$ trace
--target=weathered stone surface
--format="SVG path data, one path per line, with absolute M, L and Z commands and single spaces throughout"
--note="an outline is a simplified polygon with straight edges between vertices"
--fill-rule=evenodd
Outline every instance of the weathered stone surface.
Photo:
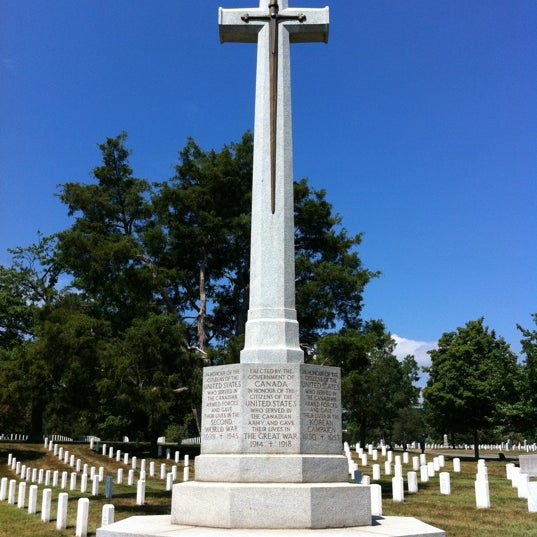
M 318 366 L 307 364 L 237 364 L 204 368 L 202 420 L 202 454 L 258 453 L 269 454 L 341 454 L 341 420 L 340 375 L 339 368 Z
M 342 455 L 267 455 L 259 454 L 243 455 L 201 455 L 195 458 L 195 469 L 196 481 L 215 482 L 275 483 L 280 482 L 296 483 L 319 482 L 348 482 L 347 467 L 347 459 Z
M 372 526 L 339 528 L 315 529 L 311 530 L 297 529 L 270 530 L 264 529 L 225 529 L 172 525 L 170 515 L 159 515 L 142 517 L 138 516 L 128 518 L 111 525 L 97 529 L 97 537 L 222 537 L 224 530 L 226 537 L 446 537 L 445 532 L 411 517 L 374 517 Z
M 360 526 L 371 524 L 371 505 L 369 487 L 345 483 L 317 484 L 256 484 L 234 483 L 204 483 L 196 481 L 174 485 L 172 500 L 172 523 L 176 524 L 228 528 L 316 528 Z
M 531 477 L 537 476 L 537 455 L 519 455 L 520 472 L 528 475 Z

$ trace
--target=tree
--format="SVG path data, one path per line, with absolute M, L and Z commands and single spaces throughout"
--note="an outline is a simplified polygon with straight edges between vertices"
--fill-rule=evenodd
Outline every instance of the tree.
M 313 355 L 317 340 L 322 336 L 333 331 L 336 327 L 357 330 L 361 327 L 362 296 L 365 287 L 370 280 L 379 276 L 380 272 L 373 272 L 364 268 L 358 255 L 357 248 L 361 243 L 362 235 L 349 236 L 341 224 L 341 217 L 333 212 L 332 204 L 327 203 L 325 190 L 315 191 L 303 179 L 294 185 L 295 212 L 296 300 L 297 317 L 299 322 L 301 343 L 310 359 Z
M 155 287 L 155 275 L 145 261 L 140 232 L 147 224 L 151 215 L 149 200 L 149 185 L 145 180 L 134 178 L 128 162 L 129 151 L 125 146 L 127 134 L 123 133 L 114 138 L 108 138 L 105 143 L 99 145 L 103 160 L 102 165 L 92 171 L 97 184 L 66 183 L 61 188 L 60 199 L 68 208 L 69 216 L 77 215 L 72 227 L 58 234 L 57 260 L 64 270 L 73 277 L 73 286 L 82 292 L 87 299 L 95 304 L 95 314 L 110 321 L 118 331 L 129 326 L 133 319 L 152 310 Z
M 413 357 L 408 355 L 401 363 L 394 355 L 395 343 L 381 321 L 371 321 L 365 323 L 361 330 L 351 329 L 343 330 L 336 334 L 330 334 L 321 339 L 318 344 L 318 361 L 324 365 L 333 365 L 341 368 L 342 382 L 342 402 L 345 426 L 350 430 L 357 429 L 357 438 L 364 446 L 367 439 L 374 434 L 389 441 L 393 440 L 394 425 L 401 412 L 417 404 L 419 389 L 413 386 L 417 379 L 418 366 Z
M 438 349 L 430 351 L 431 365 L 427 370 L 429 378 L 423 393 L 428 424 L 440 434 L 446 432 L 472 435 L 475 448 L 475 457 L 479 459 L 479 432 L 491 428 L 500 415 L 502 404 L 516 398 L 517 360 L 504 339 L 496 336 L 496 332 L 483 325 L 484 318 L 469 322 L 463 327 L 459 327 L 455 332 L 444 333 L 438 342 Z
M 44 406 L 49 379 L 46 362 L 38 357 L 32 358 L 33 347 L 44 315 L 52 309 L 61 297 L 57 284 L 60 271 L 53 256 L 55 237 L 43 237 L 39 234 L 39 242 L 26 248 L 18 247 L 10 251 L 13 260 L 10 268 L 0 267 L 0 423 L 7 428 L 15 427 L 21 431 L 27 431 L 31 440 L 42 440 Z
M 523 380 L 521 406 L 519 414 L 524 417 L 524 424 L 523 428 L 524 432 L 533 436 L 537 436 L 537 327 L 532 330 L 524 328 L 517 324 L 517 328 L 521 333 L 523 337 L 521 340 L 522 350 L 525 356 L 525 360 L 523 366 Z M 537 314 L 533 314 L 532 318 L 536 326 L 537 324 Z

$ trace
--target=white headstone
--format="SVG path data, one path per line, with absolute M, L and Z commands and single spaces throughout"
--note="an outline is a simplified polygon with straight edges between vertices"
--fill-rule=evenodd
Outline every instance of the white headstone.
M 423 484 L 424 483 L 429 481 L 429 474 L 428 467 L 427 465 L 423 465 L 421 466 L 420 467 L 420 480 Z
M 145 487 L 146 483 L 145 480 L 140 479 L 137 483 L 137 487 L 136 504 L 139 505 L 144 505 L 145 503 Z
M 419 471 L 420 467 L 420 461 L 418 456 L 413 456 L 412 459 L 412 467 L 413 471 Z
M 3 477 L 0 481 L 0 501 L 4 501 L 7 499 L 8 479 L 7 477 Z
M 18 490 L 17 505 L 19 509 L 21 509 L 25 507 L 26 490 L 26 483 L 27 482 L 23 481 L 19 483 Z
M 537 512 L 537 481 L 530 481 L 528 484 L 528 512 Z
M 167 473 L 166 465 L 165 463 L 161 463 L 160 470 L 160 479 L 165 481 Z
M 61 487 L 62 489 L 66 489 L 67 487 L 67 481 L 68 475 L 67 471 L 63 471 L 62 473 L 61 480 Z
M 98 496 L 99 492 L 99 485 L 100 481 L 98 475 L 94 475 L 93 479 L 92 480 L 92 490 L 91 495 L 94 496 Z
M 16 498 L 16 493 L 17 481 L 14 479 L 10 480 L 9 479 L 8 492 L 8 501 L 7 499 L 8 504 L 15 504 Z
M 479 509 L 490 509 L 490 501 L 489 484 L 488 480 L 482 479 L 476 479 L 475 483 L 475 487 L 476 507 Z
M 52 490 L 49 488 L 45 488 L 42 493 L 41 516 L 41 520 L 44 522 L 50 522 L 51 501 L 52 495 Z
M 382 516 L 382 488 L 380 484 L 370 484 L 371 508 L 371 516 Z
M 102 510 L 102 515 L 101 526 L 106 526 L 114 523 L 114 519 L 115 509 L 113 504 L 104 504 Z
M 380 480 L 381 476 L 380 468 L 380 464 L 375 463 L 375 464 L 372 465 L 372 479 L 373 481 L 377 481 Z
M 88 475 L 85 473 L 84 472 L 81 476 L 81 482 L 80 491 L 81 493 L 85 493 L 87 491 L 87 487 Z
M 133 486 L 134 482 L 134 471 L 132 468 L 128 470 L 128 475 L 127 482 L 128 486 Z
M 150 461 L 149 468 L 149 475 L 150 477 L 154 477 L 155 473 L 155 463 L 154 461 Z
M 173 484 L 173 476 L 172 472 L 168 472 L 166 478 L 166 491 L 168 491 L 172 490 Z
M 56 528 L 59 529 L 66 529 L 67 523 L 68 494 L 68 493 L 63 492 L 59 494 L 58 499 L 57 509 Z
M 28 513 L 31 514 L 36 514 L 37 510 L 37 508 L 38 486 L 34 484 L 29 487 L 28 506 Z
M 133 456 L 131 460 L 131 466 L 134 471 L 137 467 L 137 457 L 135 456 Z
M 120 486 L 123 482 L 123 468 L 119 468 L 117 471 L 117 484 L 120 484 Z
M 528 497 L 528 493 L 529 475 L 527 474 L 521 473 L 519 474 L 518 483 L 518 497 L 521 498 L 527 499 Z
M 388 476 L 392 474 L 391 462 L 388 460 L 386 460 L 384 464 L 384 473 L 387 477 Z
M 417 474 L 415 471 L 411 471 L 407 473 L 407 482 L 408 492 L 411 493 L 417 493 L 418 491 L 418 485 Z
M 45 487 L 46 487 L 50 486 L 51 478 L 51 470 L 46 470 L 45 473 L 45 479 L 44 483 Z
M 75 491 L 77 486 L 77 474 L 76 472 L 72 472 L 71 474 L 70 481 L 70 491 Z
M 461 471 L 461 462 L 460 458 L 454 458 L 453 461 L 453 472 L 456 473 L 460 473 Z
M 392 498 L 394 502 L 404 502 L 404 481 L 402 477 L 392 477 Z
M 446 495 L 450 495 L 451 493 L 450 474 L 447 472 L 440 472 L 439 475 L 440 489 L 440 493 Z
M 81 498 L 78 500 L 77 511 L 76 524 L 76 528 L 75 533 L 76 537 L 86 537 L 88 530 L 89 504 L 89 498 Z
M 187 466 L 185 466 L 183 470 L 183 480 L 184 482 L 189 481 L 189 467 Z

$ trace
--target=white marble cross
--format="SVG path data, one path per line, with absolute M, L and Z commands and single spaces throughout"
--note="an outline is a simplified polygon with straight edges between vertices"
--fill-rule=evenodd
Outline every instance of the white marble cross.
M 219 29 L 221 42 L 258 43 L 257 62 L 254 137 L 250 286 L 250 298 L 244 348 L 241 353 L 241 363 L 303 363 L 303 353 L 299 345 L 299 335 L 295 304 L 294 226 L 290 63 L 290 42 L 328 42 L 329 9 L 288 8 L 288 0 L 260 0 L 258 8 L 219 9 Z

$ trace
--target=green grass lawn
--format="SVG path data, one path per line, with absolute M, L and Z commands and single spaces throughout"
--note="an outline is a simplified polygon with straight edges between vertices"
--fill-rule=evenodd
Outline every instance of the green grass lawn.
M 475 504 L 474 482 L 478 464 L 474 461 L 463 461 L 461 474 L 453 474 L 451 459 L 456 453 L 446 450 L 446 471 L 451 471 L 451 495 L 441 495 L 438 476 L 430 479 L 428 483 L 418 483 L 419 491 L 416 495 L 405 492 L 405 502 L 393 503 L 391 493 L 391 479 L 385 478 L 380 481 L 383 491 L 383 515 L 411 516 L 447 531 L 448 537 L 488 537 L 498 535 L 504 537 L 537 537 L 537 513 L 528 513 L 526 500 L 518 499 L 517 493 L 505 476 L 505 463 L 496 459 L 487 461 L 490 485 L 491 509 L 486 510 L 476 509 Z M 165 483 L 158 478 L 148 478 L 146 485 L 146 505 L 136 506 L 136 486 L 116 485 L 115 480 L 118 468 L 124 468 L 124 484 L 127 480 L 127 466 L 89 450 L 87 446 L 65 444 L 64 448 L 90 466 L 105 467 L 105 474 L 114 477 L 113 496 L 111 500 L 104 499 L 104 483 L 100 487 L 100 495 L 95 498 L 86 493 L 82 495 L 77 491 L 64 491 L 69 493 L 68 528 L 63 531 L 56 530 L 56 510 L 59 488 L 53 488 L 53 499 L 50 524 L 41 522 L 41 491 L 45 486 L 39 486 L 37 515 L 28 515 L 27 508 L 18 510 L 17 505 L 8 505 L 6 501 L 0 502 L 0 537 L 43 537 L 74 536 L 78 498 L 85 496 L 90 497 L 89 536 L 94 535 L 101 522 L 102 506 L 107 502 L 115 505 L 115 521 L 135 515 L 170 514 L 171 492 L 165 491 Z M 8 452 L 29 467 L 72 472 L 73 468 L 64 464 L 50 452 L 40 445 L 18 444 L 0 444 L 0 477 L 16 478 L 7 464 Z M 166 462 L 169 471 L 173 462 L 162 459 L 147 459 L 147 476 L 150 460 L 156 460 L 156 475 L 160 476 L 160 463 Z M 366 475 L 371 475 L 371 466 L 361 468 Z M 182 463 L 178 469 L 178 481 L 182 480 Z M 404 476 L 412 468 L 404 465 Z M 79 477 L 76 483 L 79 491 L 80 481 Z M 428 460 L 432 460 L 433 455 L 428 453 Z M 87 487 L 91 493 L 91 480 Z

